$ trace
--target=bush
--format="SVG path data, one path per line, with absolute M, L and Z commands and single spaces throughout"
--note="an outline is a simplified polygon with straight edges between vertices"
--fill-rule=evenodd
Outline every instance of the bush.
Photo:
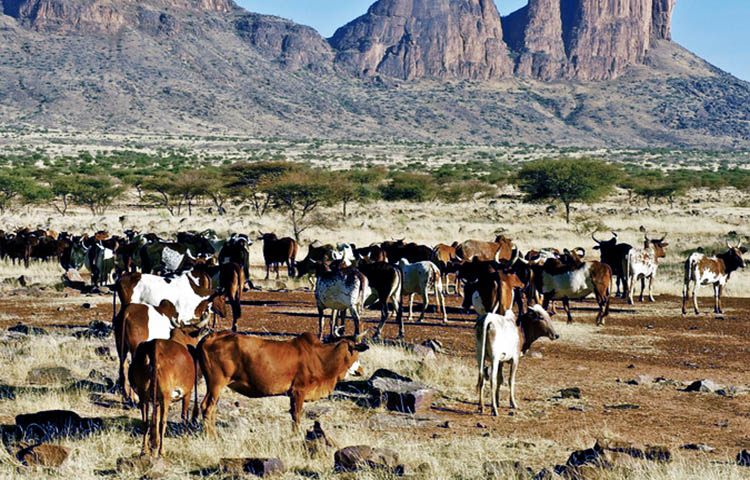
M 381 186 L 380 190 L 382 198 L 387 201 L 391 201 L 406 200 L 416 202 L 423 202 L 434 199 L 437 193 L 437 186 L 432 176 L 424 174 L 402 173 L 395 173 L 388 184 Z

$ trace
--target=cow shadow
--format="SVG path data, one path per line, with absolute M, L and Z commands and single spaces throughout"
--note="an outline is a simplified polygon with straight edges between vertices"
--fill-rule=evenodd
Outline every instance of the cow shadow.
M 278 305 L 282 303 L 281 301 L 273 300 L 269 300 L 265 301 L 261 300 L 242 300 L 240 305 L 247 306 L 267 306 Z
M 315 313 L 295 312 L 285 312 L 273 311 L 275 312 L 270 312 L 271 314 L 276 315 L 281 315 L 293 317 L 306 318 L 313 318 L 317 319 L 319 314 Z

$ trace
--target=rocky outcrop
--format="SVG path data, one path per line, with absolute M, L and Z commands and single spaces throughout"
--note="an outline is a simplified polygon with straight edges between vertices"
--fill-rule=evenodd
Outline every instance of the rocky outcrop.
M 380 0 L 371 6 L 368 12 L 336 31 L 329 41 L 337 51 L 336 64 L 338 68 L 358 76 L 372 76 L 379 74 L 408 80 L 422 77 L 439 78 L 493 79 L 512 74 L 513 66 L 502 38 L 502 25 L 494 0 Z
M 275 17 L 255 14 L 244 14 L 235 21 L 236 34 L 250 44 L 264 57 L 278 62 L 284 68 L 288 70 L 295 70 L 304 68 L 318 72 L 330 71 L 333 55 L 330 47 L 317 31 L 309 27 L 299 25 L 289 21 Z
M 560 0 L 530 0 L 529 4 L 508 16 L 503 18 L 504 39 L 513 51 L 519 52 L 515 70 L 517 74 L 547 80 L 559 77 L 563 71 L 567 61 L 562 39 L 562 21 L 560 7 Z
M 652 36 L 657 39 L 671 40 L 671 19 L 676 0 L 653 0 L 652 27 Z
M 126 19 L 111 2 L 105 2 L 94 0 L 3 0 L 3 10 L 5 14 L 15 18 L 23 25 L 38 31 L 55 31 L 64 33 L 75 30 L 94 31 L 116 31 L 126 23 Z

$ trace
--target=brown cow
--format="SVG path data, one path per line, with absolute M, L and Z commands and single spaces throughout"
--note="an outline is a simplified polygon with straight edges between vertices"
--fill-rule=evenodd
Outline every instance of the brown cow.
M 195 360 L 189 349 L 194 348 L 200 340 L 200 330 L 192 326 L 173 330 L 170 339 L 155 339 L 140 344 L 136 350 L 131 368 L 128 376 L 138 395 L 141 413 L 145 428 L 142 450 L 142 454 L 152 454 L 156 452 L 162 457 L 164 448 L 163 441 L 167 423 L 167 414 L 172 401 L 182 400 L 182 410 L 181 415 L 183 422 L 187 423 L 191 391 L 197 387 L 197 374 Z M 148 422 L 149 405 L 153 406 L 151 422 Z M 197 397 L 193 417 L 197 417 Z
M 297 242 L 288 236 L 280 239 L 273 233 L 264 233 L 260 232 L 259 240 L 263 241 L 263 252 L 266 269 L 266 275 L 265 279 L 268 279 L 271 266 L 275 266 L 276 278 L 279 279 L 279 264 L 286 264 L 289 278 L 294 277 L 294 271 L 297 252 Z
M 513 253 L 514 246 L 511 240 L 502 235 L 497 235 L 495 242 L 491 242 L 476 240 L 467 240 L 456 247 L 456 255 L 463 260 L 472 260 L 475 256 L 479 260 L 483 260 L 487 261 L 492 260 L 497 261 L 510 259 Z
M 217 291 L 222 293 L 227 303 L 231 306 L 232 312 L 232 331 L 237 331 L 237 322 L 241 315 L 241 294 L 245 282 L 244 269 L 242 265 L 234 262 L 230 262 L 219 265 L 210 265 L 199 259 L 191 272 L 201 278 L 211 278 L 211 287 Z M 214 317 L 212 328 L 216 328 L 216 318 Z
M 436 265 L 437 265 L 441 272 L 441 277 L 445 294 L 448 294 L 448 265 L 458 260 L 456 253 L 458 242 L 454 242 L 452 245 L 438 244 L 433 248 L 430 260 Z M 458 293 L 458 280 L 456 275 L 454 274 L 455 281 L 453 283 L 454 293 Z
M 515 299 L 514 290 L 524 288 L 524 284 L 515 273 L 509 272 L 498 271 L 482 275 L 477 281 L 467 284 L 464 289 L 464 298 L 462 306 L 465 310 L 469 310 L 469 306 L 473 306 L 478 315 L 489 313 L 505 312 L 512 309 L 514 298 L 519 304 L 519 313 L 523 313 L 522 309 L 523 303 L 520 295 Z
M 715 302 L 714 313 L 723 313 L 721 306 L 721 296 L 723 288 L 733 272 L 739 269 L 744 269 L 744 262 L 742 254 L 747 252 L 739 240 L 737 246 L 733 246 L 727 241 L 727 251 L 710 258 L 698 251 L 690 255 L 684 264 L 684 280 L 683 293 L 682 314 L 686 315 L 686 306 L 690 293 L 692 296 L 695 315 L 699 313 L 696 295 L 696 290 L 699 285 L 711 284 L 714 288 L 714 298 Z
M 201 405 L 203 419 L 208 421 L 208 430 L 213 433 L 215 429 L 215 415 L 218 399 L 223 388 L 227 386 L 238 393 L 251 398 L 284 395 L 290 396 L 290 412 L 296 429 L 299 423 L 304 401 L 320 399 L 330 394 L 338 381 L 342 380 L 347 374 L 358 371 L 358 355 L 369 348 L 360 342 L 365 334 L 352 338 L 343 338 L 330 344 L 322 344 L 312 333 L 306 332 L 290 340 L 274 340 L 224 331 L 210 334 L 199 343 L 197 356 L 207 385 L 207 393 Z

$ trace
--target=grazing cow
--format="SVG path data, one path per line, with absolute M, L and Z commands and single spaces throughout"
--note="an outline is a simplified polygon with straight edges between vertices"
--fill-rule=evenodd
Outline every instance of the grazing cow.
M 549 259 L 541 266 L 537 265 L 533 266 L 536 288 L 543 296 L 543 306 L 546 311 L 551 301 L 561 299 L 568 318 L 568 323 L 572 322 L 569 305 L 569 299 L 581 299 L 594 292 L 599 309 L 596 319 L 597 325 L 603 325 L 606 317 L 609 313 L 609 295 L 608 291 L 611 283 L 611 270 L 609 266 L 597 261 L 581 261 L 578 256 L 565 250 L 566 254 L 572 256 L 574 263 L 566 264 L 556 259 Z
M 266 269 L 266 275 L 265 279 L 269 279 L 269 273 L 271 266 L 275 266 L 276 278 L 279 279 L 279 264 L 286 264 L 289 278 L 294 277 L 294 271 L 297 252 L 297 242 L 288 236 L 280 239 L 273 233 L 265 233 L 260 232 L 259 240 L 263 241 L 263 253 Z
M 195 348 L 200 339 L 198 329 L 188 333 L 176 328 L 172 333 L 171 339 L 154 339 L 141 343 L 135 352 L 128 378 L 138 394 L 140 409 L 145 428 L 141 454 L 156 454 L 162 457 L 164 452 L 164 439 L 167 423 L 167 416 L 170 404 L 174 401 L 182 400 L 181 418 L 185 425 L 188 421 L 188 414 L 191 392 L 197 388 L 197 379 L 196 362 L 190 350 Z M 197 389 L 196 392 L 196 402 L 193 417 L 197 417 Z M 151 422 L 147 421 L 151 404 Z
M 507 310 L 504 315 L 489 313 L 479 317 L 475 325 L 475 335 L 476 355 L 479 373 L 477 388 L 479 395 L 479 412 L 483 413 L 483 392 L 485 379 L 489 376 L 492 402 L 492 412 L 494 416 L 498 415 L 497 407 L 499 402 L 500 388 L 504 381 L 502 369 L 502 363 L 510 363 L 510 371 L 508 383 L 510 392 L 510 408 L 517 408 L 514 393 L 515 378 L 520 358 L 528 351 L 532 343 L 540 338 L 546 337 L 553 341 L 559 338 L 546 311 L 540 305 L 534 305 L 529 311 L 519 317 L 517 322 L 512 310 Z M 485 369 L 485 359 L 490 361 L 489 373 Z
M 464 289 L 464 299 L 461 307 L 468 311 L 472 305 L 478 315 L 497 312 L 511 310 L 515 299 L 519 307 L 519 313 L 523 313 L 523 302 L 520 294 L 516 299 L 515 290 L 524 288 L 524 284 L 514 272 L 497 271 L 482 275 L 475 282 L 467 283 Z
M 206 288 L 198 285 L 210 285 L 210 278 L 206 278 L 202 275 L 196 278 L 188 272 L 172 277 L 163 277 L 135 272 L 123 275 L 115 287 L 115 293 L 120 299 L 122 305 L 133 303 L 141 303 L 154 306 L 159 304 L 164 300 L 169 300 L 175 306 L 177 313 L 178 323 L 184 325 L 193 324 L 195 319 L 199 320 L 198 325 L 204 326 L 208 321 L 208 315 L 214 311 L 222 317 L 226 316 L 224 299 L 221 292 Z M 113 314 L 116 301 L 113 297 Z
M 448 294 L 448 265 L 458 260 L 456 253 L 457 242 L 454 242 L 452 245 L 438 244 L 433 248 L 430 259 L 441 271 L 441 279 L 443 283 L 444 293 Z M 458 281 L 457 277 L 454 273 L 455 280 L 453 283 L 454 293 L 457 293 Z
M 357 336 L 360 331 L 360 321 L 369 285 L 367 277 L 355 268 L 346 268 L 339 270 L 331 271 L 324 264 L 318 264 L 317 278 L 314 291 L 319 318 L 319 338 L 322 339 L 323 318 L 325 309 L 332 309 L 331 326 L 331 336 L 337 336 L 335 329 L 337 312 L 343 310 L 350 310 L 354 323 L 354 331 Z
M 128 383 L 128 355 L 132 356 L 140 343 L 157 338 L 168 339 L 171 331 L 178 322 L 176 309 L 169 300 L 164 300 L 157 306 L 148 305 L 139 303 L 131 303 L 123 306 L 113 321 L 116 347 L 119 359 L 119 375 L 118 382 L 122 387 L 124 398 L 134 400 L 133 392 Z
M 396 310 L 396 321 L 399 326 L 399 333 L 397 338 L 404 338 L 404 328 L 401 305 L 403 280 L 400 268 L 396 267 L 385 262 L 366 263 L 360 262 L 357 268 L 363 274 L 367 277 L 371 294 L 365 299 L 364 304 L 366 306 L 371 304 L 376 300 L 380 301 L 381 311 L 381 321 L 372 338 L 378 338 L 389 315 L 388 306 L 391 302 Z
M 617 232 L 612 232 L 613 236 L 610 240 L 600 241 L 594 237 L 594 231 L 591 238 L 598 244 L 592 248 L 600 251 L 600 256 L 601 262 L 609 265 L 612 270 L 613 275 L 616 279 L 617 297 L 625 297 L 628 290 L 627 278 L 625 271 L 625 266 L 628 253 L 633 247 L 629 244 L 625 243 L 617 243 Z
M 664 247 L 670 245 L 664 241 L 666 235 L 660 239 L 650 240 L 646 234 L 644 241 L 644 249 L 631 248 L 627 254 L 625 267 L 628 303 L 633 305 L 633 293 L 635 289 L 635 281 L 641 279 L 641 288 L 639 301 L 643 302 L 643 292 L 645 288 L 645 280 L 648 279 L 648 295 L 651 302 L 655 301 L 652 295 L 652 284 L 658 265 L 658 259 L 665 257 Z
M 372 263 L 377 262 L 388 262 L 388 259 L 386 253 L 379 244 L 373 244 L 369 246 L 361 248 L 355 248 L 354 251 L 355 258 L 358 260 L 363 260 L 368 261 Z
M 422 261 L 412 264 L 403 258 L 397 262 L 403 276 L 403 284 L 402 295 L 409 295 L 409 311 L 408 320 L 411 321 L 413 314 L 413 299 L 415 294 L 420 294 L 423 299 L 422 311 L 417 321 L 422 322 L 429 302 L 428 291 L 431 287 L 434 288 L 438 310 L 442 315 L 444 323 L 447 323 L 447 316 L 440 275 L 440 271 L 436 265 L 429 261 Z
M 741 255 L 748 250 L 741 246 L 741 241 L 734 247 L 727 242 L 728 251 L 710 257 L 698 252 L 691 254 L 685 262 L 684 267 L 685 271 L 683 292 L 682 315 L 686 315 L 686 306 L 689 296 L 692 295 L 694 310 L 695 314 L 699 314 L 696 292 L 698 286 L 712 284 L 714 288 L 714 313 L 723 313 L 721 306 L 721 296 L 723 288 L 733 272 L 744 267 L 744 261 Z
M 476 240 L 467 240 L 460 244 L 456 248 L 456 255 L 461 259 L 466 260 L 470 260 L 475 257 L 479 260 L 487 261 L 492 260 L 497 261 L 510 259 L 512 255 L 514 247 L 513 243 L 509 239 L 502 235 L 497 235 L 495 242 L 491 242 Z
M 304 402 L 320 399 L 330 394 L 338 381 L 342 380 L 346 375 L 359 373 L 359 353 L 367 350 L 369 346 L 360 343 L 364 334 L 351 338 L 343 338 L 329 344 L 323 344 L 308 331 L 290 340 L 281 341 L 227 332 L 211 333 L 199 343 L 197 356 L 207 385 L 207 392 L 201 405 L 201 412 L 204 420 L 208 419 L 208 430 L 213 434 L 215 429 L 215 412 L 221 390 L 226 386 L 243 395 L 251 398 L 284 395 L 290 396 L 290 414 L 297 429 Z

